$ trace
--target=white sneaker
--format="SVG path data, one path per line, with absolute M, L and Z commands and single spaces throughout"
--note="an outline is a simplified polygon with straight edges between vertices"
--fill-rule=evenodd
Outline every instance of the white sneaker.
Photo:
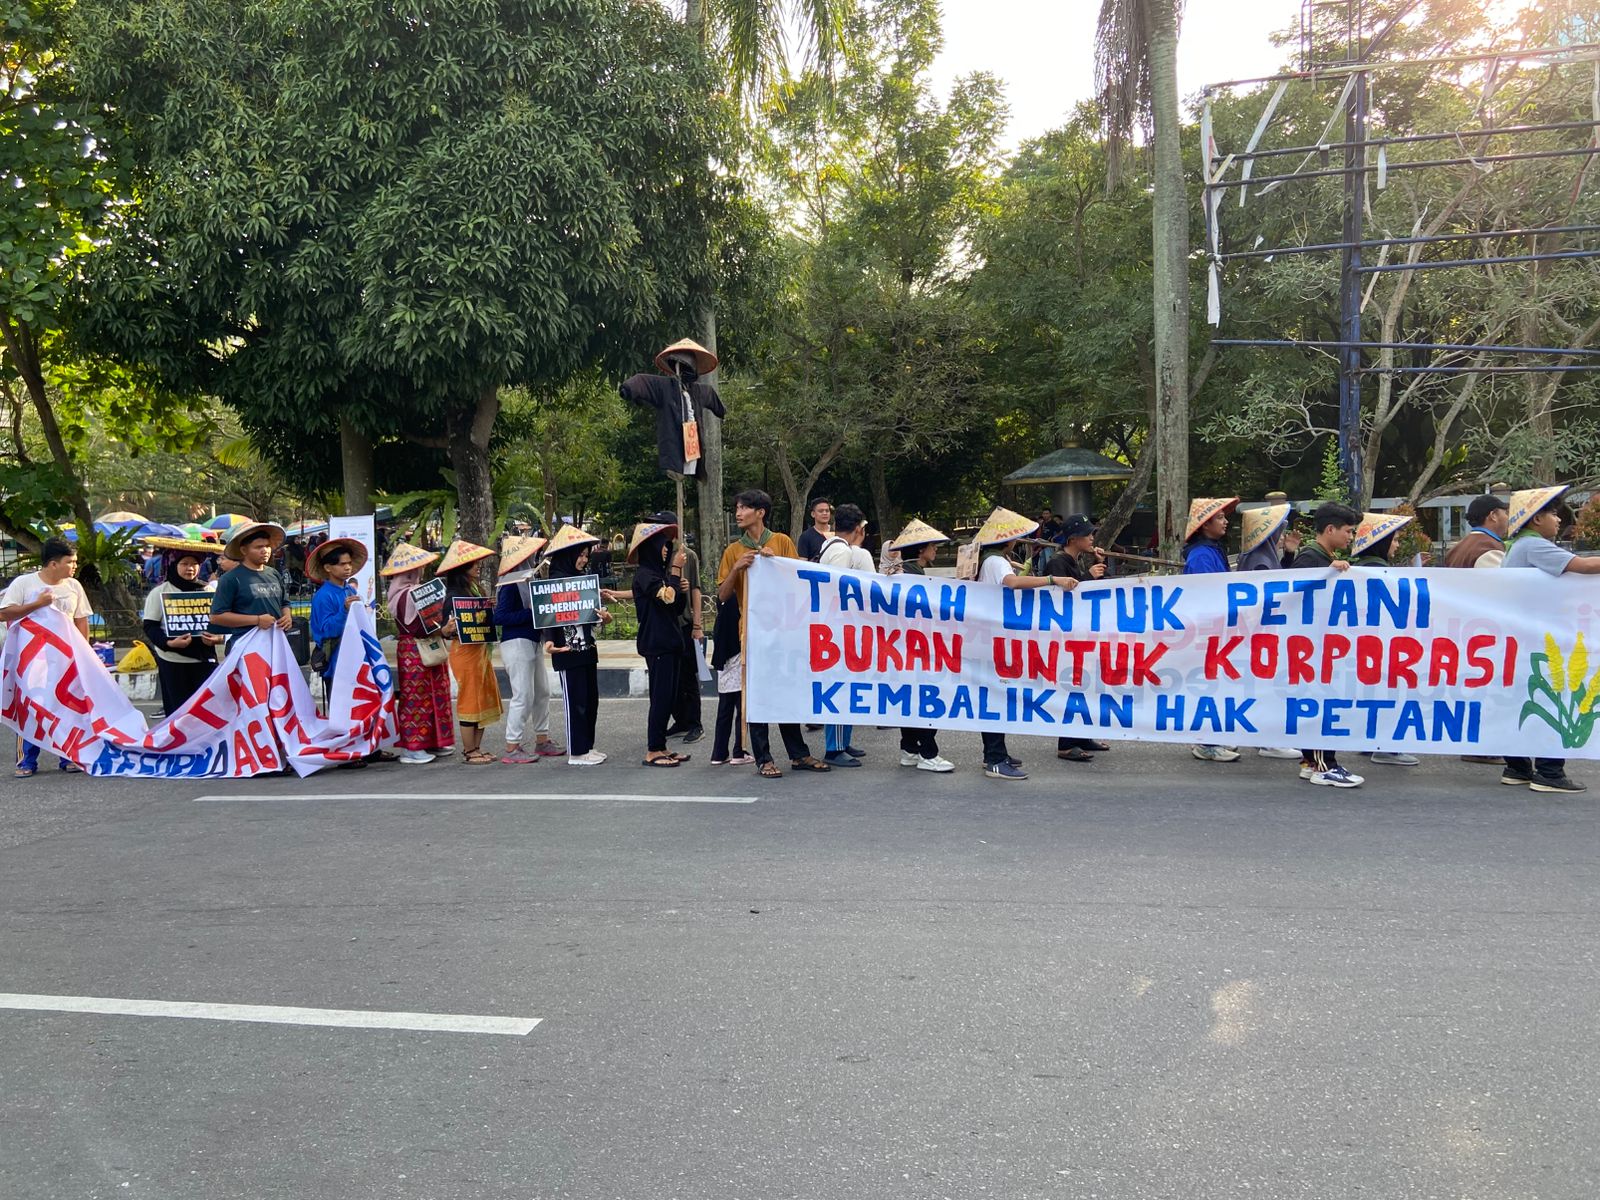
M 1300 779 L 1309 781 L 1315 773 L 1314 768 L 1302 760 L 1299 770 Z
M 398 754 L 398 761 L 407 764 L 426 764 L 435 760 L 435 755 L 423 750 L 400 750 Z
M 916 767 L 920 770 L 938 773 L 946 773 L 954 771 L 955 767 L 953 763 L 941 756 L 936 756 L 929 758 L 916 758 Z
M 921 757 L 914 753 L 902 750 L 900 753 L 899 764 L 904 767 L 916 767 L 921 765 L 924 761 Z
M 576 756 L 569 756 L 567 765 L 584 767 L 600 765 L 606 761 L 606 755 L 597 751 L 591 751 L 582 755 Z
M 1237 752 L 1221 746 L 1196 745 L 1191 747 L 1193 757 L 1202 761 L 1221 762 L 1232 762 L 1237 760 L 1240 756 Z
M 1271 759 L 1300 759 L 1301 755 L 1297 749 L 1286 748 L 1264 747 L 1258 749 L 1257 753 L 1259 757 Z
M 1371 760 L 1374 764 L 1402 766 L 1414 766 L 1419 765 L 1420 759 L 1408 753 L 1400 752 L 1385 752 L 1381 751 L 1371 754 Z
M 1360 786 L 1364 783 L 1364 778 L 1351 773 L 1341 766 L 1335 766 L 1325 771 L 1311 773 L 1310 782 L 1315 785 L 1345 788 L 1352 788 Z

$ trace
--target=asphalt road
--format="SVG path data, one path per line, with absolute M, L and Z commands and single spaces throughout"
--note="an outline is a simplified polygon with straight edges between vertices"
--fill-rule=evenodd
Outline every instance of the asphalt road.
M 1197 763 L 1182 747 L 1122 745 L 1085 767 L 1053 762 L 1050 742 L 1016 739 L 1035 777 L 1017 785 L 980 777 L 975 736 L 945 739 L 960 772 L 938 777 L 893 766 L 892 733 L 862 730 L 868 769 L 773 781 L 696 762 L 672 772 L 637 768 L 642 703 L 607 702 L 601 742 L 615 757 L 604 768 L 397 766 L 243 784 L 99 782 L 52 773 L 5 786 L 0 807 L 0 989 L 7 993 L 540 1018 L 525 1036 L 0 1009 L 0 1197 L 300 1200 L 863 1198 L 1593 1197 L 1600 1172 L 1600 905 L 1595 898 L 1599 771 L 1573 766 L 1597 791 L 1574 799 L 1497 786 L 1497 769 L 1438 758 L 1417 769 L 1371 767 L 1368 787 L 1343 793 L 1299 783 L 1292 762 Z M 753 803 L 668 802 L 686 795 L 755 799 Z

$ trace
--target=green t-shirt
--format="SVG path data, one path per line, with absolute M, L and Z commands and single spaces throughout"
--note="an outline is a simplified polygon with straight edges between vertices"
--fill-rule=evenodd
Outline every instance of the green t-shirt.
M 287 592 L 280 573 L 270 566 L 257 571 L 247 566 L 239 566 L 225 574 L 219 582 L 212 601 L 212 614 L 233 613 L 251 616 L 269 615 L 277 619 L 288 605 Z M 229 644 L 248 629 L 239 628 L 219 629 L 228 635 Z

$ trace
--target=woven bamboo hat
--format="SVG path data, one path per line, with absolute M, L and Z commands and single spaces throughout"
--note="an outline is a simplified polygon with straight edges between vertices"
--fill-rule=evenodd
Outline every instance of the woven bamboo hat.
M 1350 548 L 1351 554 L 1360 554 L 1414 520 L 1414 516 L 1401 514 L 1367 512 L 1362 514 L 1362 518 L 1354 534 Z
M 285 530 L 277 524 L 268 522 L 253 522 L 238 527 L 232 532 L 226 545 L 225 552 L 228 557 L 242 562 L 242 549 L 247 540 L 253 540 L 262 532 L 267 533 L 273 552 L 283 545 L 286 538 Z
M 949 541 L 948 537 L 936 529 L 920 520 L 914 519 L 888 545 L 888 549 L 900 551 Z
M 191 555 L 198 558 L 212 557 L 221 553 L 222 549 L 217 543 L 164 536 L 148 536 L 140 539 L 146 544 L 163 552 L 163 556 L 170 556 L 175 558 Z
M 327 577 L 323 569 L 323 562 L 326 557 L 338 550 L 348 550 L 353 558 L 357 573 L 365 566 L 369 558 L 369 552 L 364 544 L 357 539 L 341 537 L 330 539 L 320 544 L 311 551 L 306 560 L 305 572 L 308 578 L 320 582 L 326 581 Z
M 387 564 L 379 573 L 387 578 L 423 568 L 439 559 L 439 552 L 429 551 L 410 543 L 400 542 L 394 546 Z
M 503 539 L 500 552 L 500 574 L 510 573 L 529 561 L 543 548 L 547 545 L 547 539 L 537 536 L 510 535 Z
M 452 541 L 437 569 L 437 573 L 444 573 L 469 564 L 493 556 L 493 551 L 486 547 L 459 539 Z
M 672 373 L 666 363 L 667 356 L 674 353 L 687 353 L 693 357 L 697 373 L 703 376 L 715 372 L 719 364 L 717 356 L 694 340 L 686 338 L 672 344 L 660 351 L 653 361 L 658 369 L 667 374 Z
M 1248 552 L 1260 546 L 1286 526 L 1292 511 L 1292 506 L 1285 503 L 1269 505 L 1265 508 L 1245 510 L 1240 514 L 1242 526 L 1241 552 Z
M 1508 537 L 1517 533 L 1541 510 L 1568 491 L 1571 485 L 1556 486 L 1523 490 L 1512 493 L 1509 500 Z
M 1194 536 L 1205 523 L 1219 514 L 1231 511 L 1239 502 L 1239 497 L 1231 498 L 1197 498 L 1192 500 L 1188 524 L 1185 536 L 1186 541 Z
M 672 538 L 679 534 L 679 525 L 666 523 L 651 522 L 637 524 L 634 528 L 625 559 L 628 563 L 634 563 L 638 551 L 643 543 L 664 532 L 668 533 Z
M 599 538 L 582 530 L 574 525 L 568 524 L 561 527 L 545 546 L 545 552 L 548 556 L 576 546 L 599 543 Z
M 997 507 L 990 515 L 974 539 L 974 544 L 980 547 L 1007 543 L 1034 533 L 1038 528 L 1038 522 L 1003 507 Z

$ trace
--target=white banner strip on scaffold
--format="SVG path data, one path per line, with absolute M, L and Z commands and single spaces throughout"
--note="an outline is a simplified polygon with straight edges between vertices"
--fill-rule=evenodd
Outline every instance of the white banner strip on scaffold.
M 307 683 L 282 631 L 256 629 L 241 635 L 201 689 L 175 713 L 152 729 L 65 615 L 48 606 L 12 624 L 0 660 L 0 722 L 20 735 L 100 776 L 240 778 L 291 768 L 303 777 L 324 766 L 362 758 L 395 740 L 394 675 L 383 656 L 370 609 L 359 601 L 350 607 L 330 690 L 328 718 L 318 716 Z
M 757 558 L 750 580 L 746 670 L 749 720 L 877 725 L 1295 748 L 1600 757 L 1600 740 L 1589 741 L 1600 714 L 1600 656 L 1588 658 L 1600 616 L 1600 588 L 1583 575 L 1555 578 L 1530 570 L 1368 569 L 1258 572 L 1083 583 L 1075 591 L 1010 589 L 949 579 L 861 574 L 780 558 Z

